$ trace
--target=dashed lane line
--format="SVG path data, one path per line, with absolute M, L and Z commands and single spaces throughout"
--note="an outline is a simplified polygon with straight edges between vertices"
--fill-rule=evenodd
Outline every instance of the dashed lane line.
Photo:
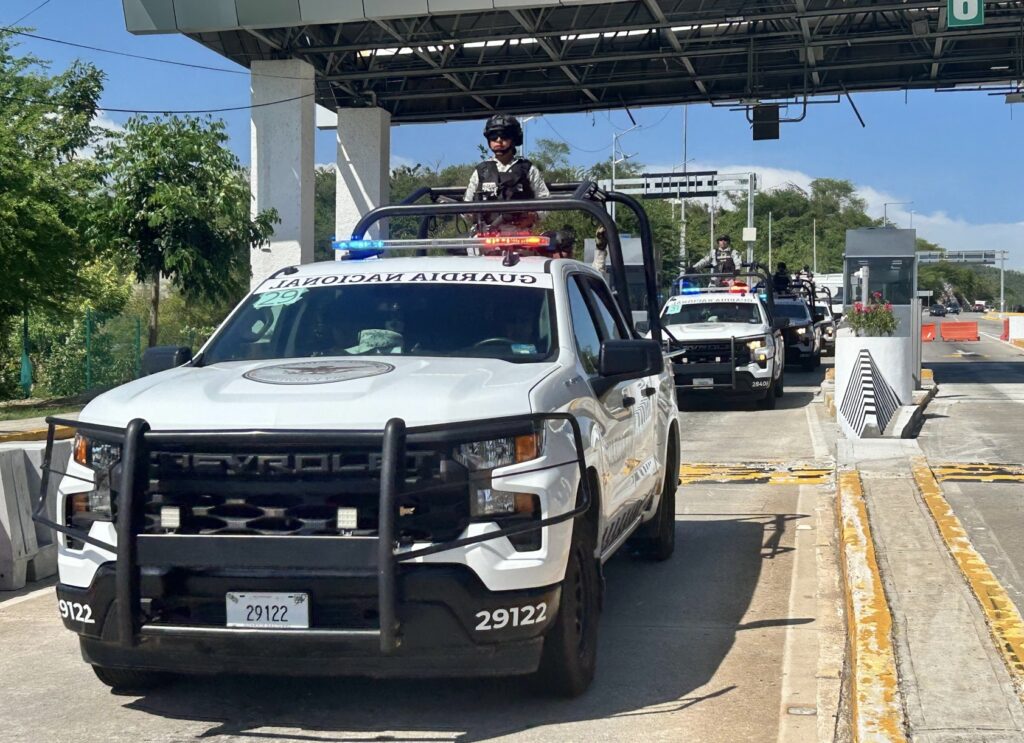
M 781 485 L 826 485 L 832 482 L 833 469 L 831 465 L 824 466 L 816 463 L 804 464 L 792 464 L 766 462 L 731 464 L 717 463 L 692 463 L 680 467 L 680 485 L 711 484 L 758 484 Z
M 1013 482 L 1024 483 L 1024 465 L 996 463 L 944 463 L 929 467 L 937 482 Z
M 1019 697 L 1024 701 L 1024 622 L 1019 611 L 982 556 L 976 551 L 960 521 L 942 494 L 939 484 L 926 459 L 918 457 L 913 460 L 912 467 L 916 483 L 923 499 L 929 510 L 948 549 L 971 588 L 983 611 L 993 639 L 1009 671 Z

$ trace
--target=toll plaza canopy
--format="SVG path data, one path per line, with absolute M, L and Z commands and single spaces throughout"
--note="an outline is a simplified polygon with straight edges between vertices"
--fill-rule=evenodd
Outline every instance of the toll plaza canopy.
M 842 2 L 834 0 L 414 0 L 123 0 L 127 29 L 136 33 L 182 33 L 245 67 L 257 60 L 299 59 L 315 68 L 315 101 L 329 109 L 375 107 L 389 111 L 393 123 L 480 118 L 495 110 L 516 113 L 562 112 L 687 102 L 755 102 L 869 90 L 949 87 L 1002 81 L 1011 93 L 1024 77 L 1024 2 L 985 2 L 983 25 L 961 29 L 948 21 L 946 0 L 891 2 Z

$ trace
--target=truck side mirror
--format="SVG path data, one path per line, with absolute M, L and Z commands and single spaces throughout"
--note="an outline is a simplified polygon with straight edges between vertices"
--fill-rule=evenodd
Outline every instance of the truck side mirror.
M 619 340 L 605 340 L 601 344 L 598 366 L 598 377 L 591 382 L 594 392 L 599 396 L 620 382 L 661 373 L 664 369 L 663 349 L 657 341 L 645 339 L 633 339 Z
M 192 360 L 193 356 L 191 348 L 178 346 L 156 346 L 145 349 L 141 362 L 141 376 L 145 376 L 180 366 Z

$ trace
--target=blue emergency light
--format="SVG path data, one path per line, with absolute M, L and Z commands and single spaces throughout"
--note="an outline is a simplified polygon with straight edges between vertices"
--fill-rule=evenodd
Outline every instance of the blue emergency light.
M 385 246 L 385 241 L 381 240 L 350 239 L 348 240 L 336 240 L 332 241 L 332 247 L 336 250 L 345 250 L 349 251 L 347 258 L 351 260 L 360 260 L 381 255 Z

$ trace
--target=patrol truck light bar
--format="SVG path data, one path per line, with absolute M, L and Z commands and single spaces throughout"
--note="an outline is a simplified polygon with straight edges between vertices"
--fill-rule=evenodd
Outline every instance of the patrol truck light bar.
M 446 250 L 465 249 L 520 247 L 534 249 L 545 248 L 550 245 L 550 238 L 542 235 L 492 235 L 487 234 L 464 238 L 436 238 L 381 240 L 360 239 L 338 240 L 333 242 L 333 246 L 336 250 L 375 251 L 409 249 L 442 249 Z

